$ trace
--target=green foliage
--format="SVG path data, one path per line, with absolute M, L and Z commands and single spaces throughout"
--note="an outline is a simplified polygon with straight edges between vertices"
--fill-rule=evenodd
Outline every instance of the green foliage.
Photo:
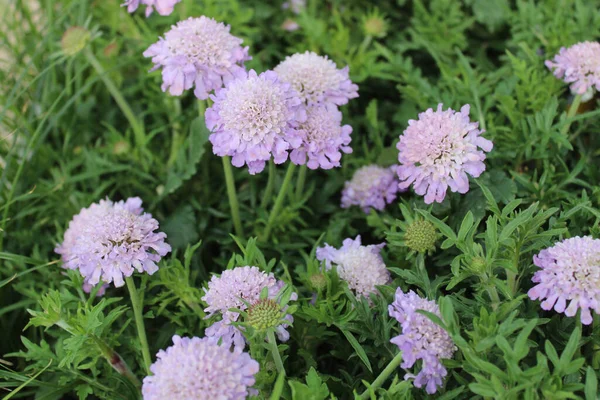
M 387 312 L 396 290 L 412 290 L 440 304 L 440 316 L 422 313 L 448 331 L 457 347 L 454 358 L 443 362 L 449 373 L 436 397 L 442 399 L 597 399 L 600 373 L 600 318 L 588 327 L 553 310 L 545 311 L 527 296 L 535 270 L 532 257 L 561 239 L 585 235 L 600 236 L 600 123 L 597 96 L 567 118 L 572 98 L 566 85 L 543 66 L 561 47 L 599 38 L 599 0 L 380 0 L 376 4 L 357 0 L 310 0 L 299 15 L 281 8 L 282 1 L 240 0 L 182 0 L 171 16 L 128 14 L 119 1 L 17 0 L 5 5 L 0 36 L 0 392 L 5 399 L 141 399 L 139 386 L 146 373 L 132 309 L 125 288 L 110 287 L 104 296 L 83 292 L 80 273 L 62 268 L 55 249 L 74 214 L 103 198 L 141 197 L 174 248 L 152 276 L 136 274 L 151 356 L 170 345 L 173 334 L 201 337 L 216 317 L 206 319 L 204 293 L 211 275 L 239 266 L 253 265 L 287 283 L 276 305 L 294 317 L 288 342 L 268 342 L 272 326 L 252 328 L 243 312 L 237 325 L 246 329 L 247 351 L 261 364 L 255 386 L 259 399 L 418 399 L 430 397 L 403 376 L 418 371 L 395 367 L 381 383 L 377 379 L 399 352 L 390 341 L 402 328 Z M 328 55 L 340 67 L 348 65 L 352 80 L 359 84 L 360 97 L 342 108 L 345 124 L 352 125 L 352 154 L 343 155 L 341 169 L 303 171 L 294 176 L 268 241 L 261 238 L 275 199 L 281 188 L 286 166 L 272 166 L 252 177 L 243 169 L 233 168 L 245 237 L 235 236 L 220 158 L 213 154 L 203 116 L 206 105 L 189 93 L 174 98 L 160 91 L 160 76 L 141 53 L 178 20 L 204 14 L 229 24 L 234 35 L 243 38 L 253 57 L 246 65 L 260 72 L 274 67 L 287 55 L 308 50 Z M 449 193 L 442 204 L 427 205 L 410 189 L 382 212 L 340 208 L 340 192 L 358 167 L 375 163 L 386 167 L 397 164 L 397 141 L 410 120 L 440 103 L 455 109 L 470 103 L 470 115 L 494 144 L 481 177 L 471 180 L 468 194 Z M 360 234 L 365 244 L 387 243 L 382 253 L 392 279 L 368 299 L 356 297 L 336 272 L 315 259 L 316 248 L 326 243 L 335 246 Z M 406 234 L 417 224 L 428 227 L 426 242 Z M 291 33 L 281 27 L 290 18 L 300 27 Z M 277 351 L 286 372 L 278 371 Z

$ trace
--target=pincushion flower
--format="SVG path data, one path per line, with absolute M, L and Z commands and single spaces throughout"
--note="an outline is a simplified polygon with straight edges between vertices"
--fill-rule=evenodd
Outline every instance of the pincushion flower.
M 290 55 L 273 70 L 279 74 L 281 80 L 290 83 L 300 94 L 300 98 L 309 105 L 326 102 L 332 103 L 336 105 L 342 105 L 347 103 L 350 99 L 358 97 L 358 86 L 349 79 L 349 68 L 338 69 L 335 63 L 324 56 L 320 56 L 313 52 L 308 52 Z
M 126 0 L 123 6 L 127 6 L 127 11 L 131 13 L 135 12 L 140 5 L 146 5 L 146 9 L 145 13 L 146 17 L 150 16 L 155 9 L 162 16 L 166 16 L 170 15 L 173 11 L 175 5 L 182 0 Z
M 276 299 L 286 284 L 282 281 L 276 279 L 272 273 L 264 273 L 254 266 L 244 266 L 225 271 L 219 276 L 213 276 L 209 282 L 202 299 L 208 306 L 204 311 L 208 313 L 208 317 L 217 313 L 221 314 L 222 318 L 221 323 L 217 323 L 207 330 L 206 334 L 221 338 L 226 342 L 239 345 L 242 337 L 236 332 L 230 328 L 239 329 L 231 325 L 229 323 L 238 321 L 239 313 L 229 309 L 247 310 L 248 306 L 258 302 L 263 289 L 267 288 L 268 294 L 267 299 Z M 286 329 L 293 321 L 292 315 L 286 315 L 285 319 L 289 323 L 282 323 L 277 329 L 278 338 L 282 341 L 287 341 L 290 337 Z M 298 295 L 294 292 L 290 299 L 295 301 Z
M 478 123 L 469 121 L 470 105 L 464 105 L 459 112 L 449 109 L 443 112 L 441 103 L 435 112 L 431 108 L 420 114 L 418 120 L 409 120 L 407 128 L 401 136 L 398 145 L 400 165 L 397 170 L 400 180 L 399 189 L 406 189 L 412 184 L 416 193 L 420 195 L 425 195 L 424 202 L 430 204 L 435 201 L 440 203 L 444 200 L 448 187 L 454 192 L 465 193 L 469 191 L 469 182 L 467 174 L 477 178 L 485 169 L 484 161 L 487 153 L 493 148 L 492 142 L 480 136 L 484 132 L 478 129 Z
M 298 14 L 302 12 L 302 11 L 306 6 L 306 0 L 288 0 L 283 3 L 282 6 L 283 9 L 290 9 L 293 13 Z
M 142 392 L 144 400 L 158 400 L 173 399 L 184 400 L 207 399 L 221 399 L 242 400 L 255 393 L 250 387 L 255 384 L 255 376 L 259 370 L 259 364 L 247 353 L 238 348 L 232 350 L 225 344 L 219 345 L 215 339 L 194 337 L 190 338 L 182 338 L 176 335 L 173 338 L 173 345 L 164 350 L 160 350 L 157 355 L 157 361 L 149 367 L 153 375 L 144 378 Z
M 567 83 L 571 83 L 570 87 L 573 93 L 582 95 L 585 93 L 594 89 L 600 90 L 600 43 L 586 41 L 567 48 L 561 48 L 558 54 L 551 60 L 547 60 L 545 64 L 553 73 L 557 78 L 561 78 Z
M 570 238 L 557 243 L 553 246 L 543 250 L 533 258 L 534 264 L 540 268 L 533 276 L 532 281 L 538 284 L 529 290 L 528 295 L 533 300 L 542 299 L 541 307 L 545 310 L 552 309 L 569 317 L 576 316 L 577 310 L 581 310 L 580 319 L 583 324 L 588 325 L 594 321 L 590 310 L 594 310 L 596 314 L 600 314 L 600 240 L 587 236 Z
M 225 84 L 238 76 L 245 74 L 244 62 L 252 58 L 248 54 L 248 47 L 242 47 L 243 40 L 230 34 L 230 27 L 205 16 L 197 18 L 189 18 L 174 25 L 157 43 L 153 44 L 142 54 L 146 57 L 151 57 L 154 64 L 153 70 L 162 69 L 163 83 L 161 87 L 163 92 L 168 90 L 171 95 L 177 96 L 194 87 L 194 95 L 200 99 L 207 99 L 211 91 L 219 89 Z
M 413 367 L 417 360 L 422 360 L 421 370 L 416 376 L 410 373 L 405 374 L 405 380 L 414 378 L 414 385 L 419 388 L 425 386 L 427 393 L 434 394 L 443 383 L 443 378 L 447 375 L 447 371 L 441 362 L 442 359 L 450 359 L 456 351 L 456 347 L 447 332 L 428 318 L 415 311 L 420 310 L 427 311 L 441 317 L 438 306 L 435 302 L 420 297 L 412 291 L 405 293 L 398 287 L 395 296 L 395 300 L 388 308 L 390 316 L 395 318 L 401 325 L 402 334 L 392 338 L 390 342 L 397 345 L 402 352 L 403 360 L 401 367 L 405 369 Z
M 54 250 L 62 256 L 63 266 L 68 269 L 79 270 L 84 278 L 84 283 L 92 286 L 98 284 L 101 280 L 106 283 L 114 282 L 115 287 L 124 286 L 124 278 L 132 275 L 135 270 L 152 274 L 158 270 L 157 262 L 171 250 L 170 245 L 165 242 L 166 234 L 161 232 L 155 232 L 159 227 L 158 221 L 148 213 L 143 213 L 142 200 L 137 197 L 114 203 L 108 199 L 101 201 L 81 210 L 79 214 L 73 217 L 65 234 L 63 243 Z
M 395 168 L 386 168 L 375 165 L 368 165 L 358 169 L 354 174 L 351 180 L 346 182 L 342 193 L 341 204 L 341 208 L 347 208 L 353 205 L 359 206 L 367 214 L 373 209 L 381 211 L 385 208 L 386 204 L 390 204 L 394 201 L 399 190 Z
M 291 152 L 290 157 L 295 164 L 302 165 L 306 164 L 311 169 L 316 169 L 318 168 L 329 169 L 340 166 L 340 161 L 343 153 L 351 153 L 352 149 L 349 146 L 351 139 L 352 127 L 348 125 L 341 125 L 342 118 L 342 114 L 334 104 L 325 104 L 321 105 L 316 105 L 307 107 L 307 120 L 299 126 L 302 133 L 302 145 Z
M 215 102 L 206 112 L 206 125 L 212 133 L 209 138 L 213 146 L 214 153 L 219 156 L 231 156 L 233 165 L 237 167 L 248 166 L 250 174 L 255 174 L 263 170 L 267 161 L 272 157 L 276 165 L 285 162 L 288 157 L 288 151 L 299 147 L 302 143 L 302 132 L 298 130 L 300 124 L 306 121 L 306 112 L 296 91 L 288 84 L 280 81 L 276 73 L 269 71 L 257 75 L 252 69 L 247 75 L 231 81 L 221 90 L 211 97 Z
M 337 272 L 341 279 L 347 282 L 350 289 L 354 291 L 357 296 L 362 295 L 368 299 L 370 294 L 377 293 L 376 285 L 384 285 L 388 283 L 390 279 L 390 275 L 380 254 L 380 250 L 386 245 L 384 244 L 362 246 L 360 235 L 353 239 L 345 239 L 341 248 L 337 249 L 325 243 L 325 246 L 317 248 L 316 255 L 317 260 L 321 261 L 325 261 L 326 269 L 330 270 L 333 264 L 337 265 Z

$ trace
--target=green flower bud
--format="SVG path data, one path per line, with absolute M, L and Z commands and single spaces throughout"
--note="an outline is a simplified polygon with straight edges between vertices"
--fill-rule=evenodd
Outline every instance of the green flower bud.
M 468 267 L 472 272 L 480 274 L 486 271 L 487 263 L 485 259 L 481 257 L 474 257 Z
M 283 313 L 279 305 L 273 299 L 261 299 L 249 307 L 247 321 L 249 325 L 258 330 L 264 330 L 278 326 L 280 324 L 283 317 Z
M 324 274 L 316 274 L 309 277 L 312 288 L 318 291 L 322 291 L 326 287 L 327 283 L 327 280 Z
M 420 253 L 424 253 L 435 249 L 436 236 L 436 230 L 434 226 L 431 222 L 423 220 L 416 220 L 407 227 L 404 239 L 407 246 L 412 250 Z
M 90 33 L 87 29 L 78 26 L 74 26 L 67 29 L 64 33 L 61 40 L 61 46 L 63 53 L 67 56 L 72 56 L 83 50 L 89 41 L 91 37 Z
M 387 33 L 387 24 L 384 18 L 378 15 L 373 15 L 366 18 L 363 22 L 363 29 L 366 35 L 374 37 L 379 38 L 385 37 Z

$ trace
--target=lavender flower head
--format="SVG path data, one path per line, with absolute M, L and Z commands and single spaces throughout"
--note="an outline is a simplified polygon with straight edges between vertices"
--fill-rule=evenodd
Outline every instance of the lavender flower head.
M 351 139 L 352 127 L 348 125 L 341 125 L 342 118 L 342 114 L 334 104 L 321 104 L 307 107 L 307 120 L 299 126 L 302 132 L 302 145 L 291 152 L 290 157 L 295 164 L 302 165 L 306 164 L 311 169 L 316 169 L 318 168 L 329 169 L 340 166 L 340 161 L 343 153 L 351 153 L 352 149 L 349 146 Z
M 573 93 L 581 95 L 594 89 L 600 90 L 600 43 L 586 41 L 567 48 L 561 48 L 558 54 L 552 59 L 545 62 L 546 67 L 550 69 L 557 78 L 561 78 L 567 83 L 571 83 L 570 87 Z
M 244 62 L 252 58 L 248 54 L 248 47 L 241 47 L 243 40 L 230 34 L 230 27 L 205 16 L 197 18 L 189 18 L 174 25 L 158 42 L 152 45 L 142 54 L 146 57 L 151 57 L 154 64 L 153 70 L 162 68 L 163 83 L 161 87 L 163 92 L 168 90 L 171 95 L 177 96 L 194 87 L 194 95 L 200 99 L 207 99 L 211 91 L 219 89 L 228 82 L 245 73 Z
M 356 293 L 357 297 L 361 295 L 368 299 L 371 293 L 377 293 L 376 285 L 384 285 L 388 283 L 390 279 L 390 275 L 380 254 L 380 251 L 386 244 L 362 246 L 360 234 L 354 240 L 349 238 L 344 240 L 341 249 L 336 249 L 325 242 L 325 246 L 317 248 L 316 255 L 317 260 L 321 261 L 325 261 L 326 269 L 330 270 L 333 264 L 337 264 L 337 272 L 341 278 L 348 283 L 348 287 Z
M 166 234 L 153 232 L 159 228 L 158 222 L 148 213 L 143 213 L 142 200 L 136 197 L 114 203 L 108 199 L 101 201 L 81 210 L 79 214 L 73 217 L 65 234 L 63 243 L 56 248 L 55 252 L 61 255 L 64 267 L 70 269 L 78 269 L 84 278 L 84 284 L 95 285 L 102 281 L 106 283 L 114 282 L 116 287 L 124 286 L 124 278 L 132 275 L 134 271 L 147 272 L 151 275 L 158 270 L 157 262 L 172 249 L 165 241 Z
M 182 0 L 125 0 L 123 6 L 127 6 L 127 10 L 130 14 L 136 11 L 140 4 L 146 5 L 146 9 L 145 13 L 146 17 L 149 17 L 155 9 L 162 16 L 166 16 L 170 15 L 173 11 L 175 5 Z
M 246 353 L 237 348 L 232 351 L 227 344 L 219 345 L 215 339 L 207 338 L 182 338 L 176 335 L 173 338 L 173 345 L 164 350 L 160 350 L 157 355 L 157 361 L 151 365 L 150 369 L 153 375 L 145 377 L 143 381 L 142 392 L 144 400 L 153 400 L 176 399 L 186 400 L 199 399 L 223 399 L 242 400 L 256 392 L 250 388 L 255 382 L 255 375 L 259 370 L 259 364 Z
M 228 343 L 243 347 L 243 337 L 237 328 L 229 324 L 238 320 L 240 314 L 229 309 L 247 310 L 247 302 L 251 305 L 259 301 L 261 292 L 266 287 L 268 291 L 268 299 L 276 299 L 286 283 L 276 279 L 272 273 L 266 274 L 254 266 L 245 266 L 223 271 L 220 277 L 213 276 L 209 282 L 202 299 L 208 306 L 204 311 L 208 313 L 207 318 L 217 313 L 222 314 L 222 320 L 214 324 L 206 330 L 205 335 L 217 337 Z M 282 341 L 287 341 L 290 337 L 286 329 L 290 324 L 282 324 L 277 329 L 278 338 Z M 291 324 L 293 320 L 292 315 L 286 315 L 285 319 Z M 298 295 L 294 292 L 290 299 L 295 301 Z
M 543 250 L 533 258 L 534 264 L 541 268 L 534 274 L 532 281 L 538 284 L 529 290 L 528 295 L 533 300 L 544 299 L 540 306 L 545 310 L 552 309 L 569 317 L 575 316 L 578 309 L 581 310 L 580 319 L 583 324 L 588 325 L 594 321 L 590 310 L 594 310 L 596 314 L 600 314 L 600 240 L 587 236 L 570 238 L 557 243 L 553 246 Z
M 287 0 L 289 1 L 285 1 L 282 5 L 282 9 L 286 10 L 289 9 L 294 13 L 299 15 L 306 6 L 306 0 Z
M 351 180 L 346 182 L 342 193 L 341 208 L 347 208 L 353 205 L 360 206 L 364 212 L 368 214 L 372 208 L 380 211 L 384 209 L 386 205 L 393 202 L 399 189 L 395 171 L 396 167 L 386 168 L 375 165 L 369 165 L 360 168 L 354 174 Z
M 402 368 L 407 369 L 413 367 L 417 360 L 422 360 L 421 370 L 416 376 L 407 372 L 404 378 L 406 380 L 414 378 L 414 385 L 419 388 L 425 386 L 427 393 L 432 394 L 436 392 L 438 387 L 442 386 L 443 378 L 448 374 L 440 359 L 451 359 L 457 349 L 447 332 L 424 315 L 416 312 L 418 310 L 423 310 L 440 316 L 439 308 L 435 302 L 420 297 L 411 290 L 406 294 L 398 287 L 395 296 L 395 300 L 388 308 L 390 316 L 395 318 L 402 326 L 402 334 L 391 339 L 390 342 L 397 345 L 402 352 L 403 358 Z
M 418 195 L 425 195 L 424 202 L 430 204 L 435 201 L 440 203 L 444 200 L 448 187 L 454 192 L 465 193 L 469 191 L 469 182 L 467 174 L 477 178 L 485 169 L 485 152 L 490 152 L 493 146 L 492 142 L 480 136 L 484 131 L 478 130 L 478 122 L 471 122 L 469 118 L 470 105 L 464 105 L 459 112 L 449 109 L 443 112 L 441 103 L 435 112 L 431 108 L 420 114 L 418 120 L 409 120 L 407 128 L 401 136 L 398 145 L 400 165 L 397 170 L 400 180 L 399 189 L 407 189 L 412 183 L 415 191 Z
M 337 69 L 336 64 L 325 56 L 320 56 L 313 52 L 307 52 L 303 53 L 299 53 L 289 56 L 273 70 L 279 74 L 281 80 L 289 83 L 300 93 L 300 97 L 309 105 L 326 102 L 332 103 L 336 105 L 345 105 L 350 99 L 358 97 L 358 86 L 349 79 L 349 68 Z
M 257 75 L 252 69 L 247 75 L 231 81 L 221 90 L 211 97 L 215 102 L 206 112 L 206 125 L 212 132 L 209 139 L 213 145 L 213 152 L 219 156 L 232 156 L 232 164 L 237 167 L 248 166 L 250 174 L 255 174 L 263 170 L 267 161 L 272 157 L 276 165 L 285 162 L 288 157 L 288 151 L 299 147 L 302 143 L 302 133 L 299 129 L 299 125 L 306 121 L 306 112 L 296 91 L 288 84 L 280 81 L 276 73 L 269 71 Z

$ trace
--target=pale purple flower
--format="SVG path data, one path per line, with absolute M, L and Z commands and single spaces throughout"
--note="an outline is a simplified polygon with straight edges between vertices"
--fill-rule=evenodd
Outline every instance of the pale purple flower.
M 346 125 L 342 125 L 342 114 L 335 105 L 331 104 L 312 105 L 306 108 L 307 118 L 305 122 L 301 124 L 299 128 L 302 133 L 302 142 L 301 146 L 291 152 L 290 158 L 295 164 L 302 165 L 306 164 L 311 169 L 330 169 L 334 167 L 339 167 L 342 153 L 351 153 L 352 149 L 349 145 L 351 141 L 352 126 Z
M 427 393 L 432 394 L 436 392 L 438 388 L 442 386 L 444 378 L 448 372 L 441 362 L 442 359 L 451 359 L 457 348 L 446 331 L 427 317 L 415 311 L 424 310 L 440 317 L 439 308 L 435 302 L 420 297 L 411 290 L 406 294 L 398 287 L 395 296 L 395 300 L 388 308 L 390 316 L 394 318 L 401 324 L 402 334 L 392 338 L 390 342 L 397 345 L 402 353 L 403 360 L 401 367 L 405 369 L 413 367 L 417 360 L 422 360 L 421 370 L 416 376 L 410 373 L 405 374 L 404 380 L 414 378 L 414 385 L 419 388 L 425 386 Z
M 384 209 L 386 205 L 391 203 L 395 200 L 397 192 L 399 191 L 398 182 L 396 175 L 396 167 L 386 168 L 375 165 L 368 165 L 358 169 L 354 174 L 351 180 L 346 182 L 342 193 L 341 204 L 341 208 L 347 208 L 353 205 L 361 207 L 364 212 L 368 214 L 372 208 L 380 211 Z
M 281 80 L 290 83 L 300 94 L 300 98 L 309 105 L 326 102 L 332 103 L 336 105 L 342 105 L 347 103 L 350 99 L 358 97 L 358 86 L 349 79 L 349 68 L 338 69 L 335 63 L 326 56 L 320 56 L 313 52 L 308 52 L 303 53 L 299 53 L 289 56 L 273 70 L 279 74 Z
M 166 16 L 170 15 L 173 11 L 175 5 L 182 0 L 125 0 L 125 3 L 121 6 L 127 6 L 127 11 L 132 14 L 141 5 L 145 5 L 146 9 L 145 13 L 146 17 L 149 17 L 155 9 L 162 16 Z
M 230 27 L 205 16 L 197 18 L 189 18 L 174 25 L 157 43 L 153 44 L 142 54 L 146 57 L 151 57 L 154 64 L 153 70 L 162 68 L 162 90 L 176 96 L 193 87 L 195 96 L 200 99 L 207 99 L 210 92 L 220 89 L 223 85 L 237 77 L 245 74 L 244 62 L 252 58 L 248 54 L 248 47 L 242 47 L 243 40 L 230 34 Z
M 398 173 L 400 180 L 399 189 L 407 189 L 412 183 L 415 191 L 418 195 L 425 195 L 424 202 L 430 204 L 435 201 L 440 203 L 444 200 L 448 187 L 454 192 L 465 193 L 469 191 L 469 180 L 467 174 L 477 178 L 485 169 L 486 152 L 490 152 L 493 146 L 492 142 L 480 136 L 484 132 L 478 129 L 478 122 L 470 122 L 469 115 L 470 105 L 464 105 L 459 113 L 451 109 L 442 112 L 442 104 L 439 104 L 436 112 L 431 109 L 419 114 L 419 120 L 409 120 L 407 128 L 401 136 L 397 147 L 399 151 L 399 162 Z
M 575 316 L 579 308 L 581 312 L 580 317 L 582 324 L 589 325 L 593 320 L 590 310 L 594 310 L 596 314 L 600 314 L 600 240 L 586 236 L 570 238 L 557 243 L 553 246 L 543 250 L 533 258 L 534 264 L 541 268 L 534 274 L 532 281 L 538 284 L 529 290 L 528 295 L 533 300 L 539 299 L 543 301 L 540 306 L 545 310 L 552 309 L 569 317 Z
M 334 263 L 337 267 L 337 272 L 340 278 L 347 282 L 349 288 L 354 291 L 357 296 L 363 296 L 368 299 L 370 294 L 377 293 L 376 285 L 386 285 L 390 280 L 390 274 L 380 254 L 381 249 L 386 245 L 384 244 L 362 246 L 360 235 L 353 239 L 345 239 L 341 248 L 337 249 L 325 243 L 325 246 L 317 248 L 316 253 L 317 260 L 321 261 L 325 261 L 326 269 L 329 271 Z
M 299 24 L 295 21 L 291 19 L 287 19 L 282 23 L 281 28 L 284 30 L 291 32 L 298 30 L 300 28 Z
M 163 400 L 170 399 L 185 400 L 208 399 L 220 399 L 241 400 L 258 393 L 250 387 L 255 384 L 255 376 L 259 371 L 259 364 L 239 348 L 232 349 L 226 344 L 218 344 L 214 338 L 182 338 L 176 335 L 172 337 L 173 345 L 157 353 L 157 360 L 149 367 L 153 375 L 145 377 L 143 381 L 142 392 L 144 400 Z
M 88 282 L 84 281 L 82 288 L 84 292 L 89 294 L 90 293 L 94 290 L 95 286 L 99 285 L 101 286 L 96 295 L 98 297 L 102 296 L 105 294 L 106 290 L 110 285 L 105 283 L 100 283 L 96 285 L 92 285 Z
M 84 284 L 95 285 L 101 281 L 107 283 L 114 282 L 116 287 L 124 286 L 124 278 L 132 275 L 135 270 L 152 274 L 158 270 L 157 262 L 172 249 L 165 241 L 166 234 L 154 232 L 159 228 L 158 221 L 148 213 L 143 213 L 142 200 L 137 197 L 114 203 L 107 199 L 83 209 L 72 219 L 65 234 L 63 243 L 54 250 L 62 256 L 63 266 L 68 269 L 79 270 L 84 278 Z
M 301 13 L 302 11 L 306 6 L 306 0 L 287 0 L 289 1 L 285 1 L 282 5 L 282 9 L 286 10 L 289 9 L 294 13 L 297 14 Z
M 221 338 L 223 342 L 239 346 L 243 337 L 232 329 L 238 330 L 239 328 L 228 324 L 238 321 L 239 313 L 229 309 L 237 309 L 243 311 L 248 308 L 247 304 L 251 305 L 259 300 L 263 289 L 267 289 L 269 299 L 276 299 L 286 284 L 282 281 L 276 279 L 272 272 L 268 274 L 261 271 L 256 266 L 245 266 L 223 271 L 221 276 L 213 276 L 209 282 L 202 299 L 208 306 L 204 311 L 208 313 L 207 318 L 217 313 L 221 314 L 223 319 L 206 330 L 205 335 Z M 287 341 L 290 337 L 286 329 L 290 324 L 282 324 L 277 329 L 278 338 L 282 341 Z M 285 318 L 291 324 L 294 318 L 288 314 Z M 297 300 L 297 294 L 293 293 L 290 300 Z
M 552 60 L 548 60 L 544 63 L 553 73 L 557 78 L 561 78 L 567 83 L 571 83 L 571 91 L 581 95 L 593 89 L 600 90 L 600 43 L 586 41 L 567 48 L 561 48 L 558 54 Z
M 299 125 L 306 120 L 306 111 L 297 93 L 290 85 L 279 80 L 276 72 L 270 71 L 258 74 L 252 69 L 247 75 L 231 81 L 221 90 L 211 97 L 214 101 L 213 106 L 206 110 L 206 126 L 212 133 L 209 138 L 213 146 L 213 152 L 219 156 L 231 156 L 233 165 L 237 167 L 248 166 L 250 174 L 255 174 L 263 170 L 267 161 L 272 157 L 276 165 L 285 162 L 289 155 L 288 151 L 299 147 L 302 143 L 302 133 L 299 129 Z

